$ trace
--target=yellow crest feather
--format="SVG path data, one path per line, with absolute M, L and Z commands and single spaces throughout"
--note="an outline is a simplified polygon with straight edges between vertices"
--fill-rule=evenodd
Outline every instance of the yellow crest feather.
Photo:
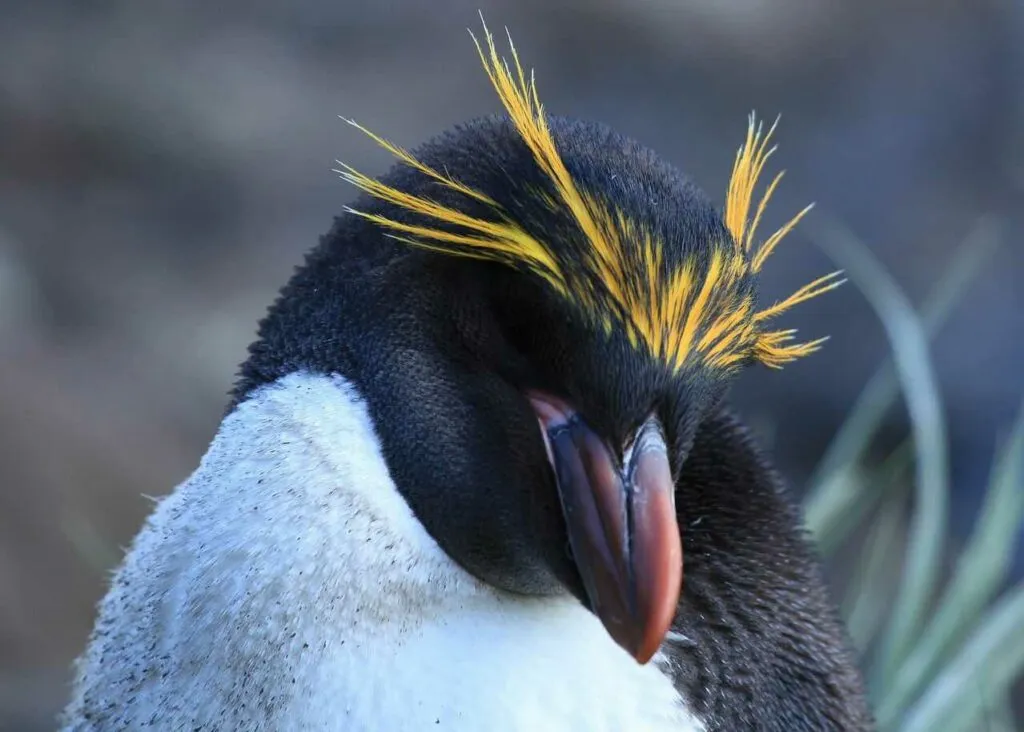
M 737 247 L 750 257 L 752 272 L 759 272 L 765 261 L 780 242 L 812 208 L 813 204 L 807 206 L 771 235 L 754 252 L 754 238 L 757 227 L 768 202 L 784 174 L 780 172 L 774 177 L 762 196 L 751 222 L 749 215 L 755 187 L 767 160 L 777 148 L 767 146 L 778 123 L 778 117 L 766 134 L 752 113 L 749 118 L 746 140 L 737 152 L 727 192 L 724 216 L 726 225 L 732 234 Z M 827 338 L 804 343 L 790 343 L 795 334 L 795 330 L 759 331 L 753 346 L 753 357 L 767 366 L 777 367 L 818 350 Z M 832 272 L 804 286 L 787 298 L 753 314 L 754 323 L 760 323 L 778 315 L 796 305 L 833 289 L 844 283 L 840 272 Z
M 706 269 L 698 271 L 697 262 L 686 262 L 669 272 L 665 266 L 664 244 L 642 225 L 578 187 L 558 151 L 539 98 L 533 74 L 526 76 L 510 36 L 511 65 L 499 56 L 491 33 L 483 26 L 486 48 L 473 36 L 481 62 L 510 119 L 554 193 L 536 191 L 539 202 L 570 215 L 588 245 L 576 253 L 581 262 L 562 262 L 555 249 L 531 234 L 490 197 L 421 162 L 406 150 L 347 120 L 404 163 L 454 193 L 483 204 L 494 218 L 479 218 L 433 200 L 385 185 L 339 161 L 341 177 L 371 196 L 446 227 L 409 223 L 385 215 L 345 209 L 390 230 L 391 236 L 411 245 L 452 255 L 495 261 L 528 270 L 544 281 L 608 334 L 616 323 L 623 328 L 632 346 L 645 348 L 675 372 L 692 362 L 726 370 L 753 358 L 774 368 L 817 349 L 823 340 L 792 345 L 792 331 L 762 332 L 758 324 L 839 284 L 834 275 L 823 277 L 769 308 L 755 313 L 752 297 L 741 293 L 741 282 L 760 269 L 768 255 L 809 209 L 805 209 L 753 251 L 754 234 L 767 202 L 782 175 L 777 175 L 760 201 L 752 222 L 747 222 L 755 185 L 771 150 L 766 147 L 774 127 L 763 138 L 751 115 L 746 141 L 737 154 L 726 199 L 725 220 L 736 247 L 714 241 Z

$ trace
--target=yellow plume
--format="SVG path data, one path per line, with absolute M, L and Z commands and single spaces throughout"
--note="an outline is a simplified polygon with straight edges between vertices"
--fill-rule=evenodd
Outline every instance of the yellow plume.
M 769 141 L 778 124 L 778 117 L 766 134 L 753 113 L 749 116 L 746 140 L 737 152 L 727 192 L 724 216 L 726 225 L 732 234 L 737 248 L 750 257 L 750 271 L 758 272 L 779 243 L 812 208 L 813 204 L 807 206 L 771 235 L 754 252 L 754 239 L 757 227 L 768 202 L 784 174 L 780 172 L 774 177 L 762 196 L 752 220 L 749 216 L 755 188 L 767 160 L 776 151 L 775 147 L 768 148 Z M 765 365 L 777 368 L 788 362 L 816 351 L 827 338 L 804 343 L 790 343 L 795 333 L 794 330 L 758 331 L 754 345 L 753 357 Z M 818 296 L 843 284 L 840 272 L 832 272 L 801 288 L 791 296 L 753 315 L 754 322 L 759 323 L 782 313 L 800 303 Z
M 449 192 L 482 204 L 489 217 L 471 216 L 458 208 L 388 186 L 339 161 L 341 177 L 369 195 L 424 219 L 415 223 L 382 214 L 346 209 L 389 230 L 394 238 L 414 246 L 452 255 L 500 262 L 535 274 L 607 334 L 618 323 L 634 347 L 644 348 L 675 372 L 691 362 L 726 370 L 753 359 L 775 367 L 817 349 L 821 341 L 791 345 L 792 331 L 760 332 L 759 323 L 838 285 L 833 274 L 820 279 L 759 313 L 744 284 L 760 268 L 772 250 L 810 208 L 805 209 L 753 251 L 754 234 L 765 207 L 782 174 L 776 176 L 761 199 L 751 223 L 748 218 L 756 182 L 774 148 L 766 149 L 774 127 L 764 136 L 751 115 L 746 141 L 737 154 L 726 200 L 725 221 L 736 243 L 733 251 L 726 242 L 710 242 L 707 261 L 693 257 L 668 271 L 663 243 L 647 227 L 577 185 L 558 150 L 539 97 L 533 73 L 525 74 L 510 36 L 511 65 L 499 56 L 492 36 L 484 22 L 484 45 L 470 32 L 487 75 L 511 121 L 551 189 L 534 191 L 538 203 L 570 216 L 586 245 L 556 248 L 527 231 L 491 197 L 422 162 L 407 151 L 352 121 L 346 120 L 409 167 L 426 176 Z

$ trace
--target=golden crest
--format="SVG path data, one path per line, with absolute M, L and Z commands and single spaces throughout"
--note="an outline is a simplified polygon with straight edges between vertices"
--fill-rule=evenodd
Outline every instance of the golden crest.
M 776 125 L 766 133 L 751 114 L 746 140 L 737 152 L 726 196 L 724 221 L 734 241 L 714 243 L 702 272 L 695 262 L 686 262 L 666 274 L 662 243 L 646 227 L 578 186 L 560 156 L 540 102 L 533 74 L 525 75 L 510 36 L 511 66 L 498 55 L 493 37 L 484 24 L 485 48 L 473 36 L 482 64 L 509 117 L 542 173 L 550 182 L 556 198 L 545 197 L 543 205 L 562 207 L 585 237 L 586 249 L 572 249 L 573 263 L 564 262 L 565 255 L 529 233 L 490 197 L 421 162 L 408 152 L 347 119 L 402 162 L 454 192 L 483 204 L 494 218 L 479 218 L 431 200 L 387 186 L 341 162 L 340 176 L 369 195 L 424 218 L 424 223 L 407 223 L 384 215 L 347 209 L 384 227 L 392 236 L 411 245 L 452 255 L 495 261 L 522 268 L 539 277 L 605 332 L 621 326 L 633 347 L 644 348 L 675 372 L 692 363 L 718 368 L 732 368 L 752 359 L 774 368 L 817 350 L 825 339 L 794 344 L 794 330 L 765 330 L 764 323 L 790 308 L 843 284 L 838 272 L 826 275 L 803 287 L 785 299 L 759 311 L 741 283 L 759 270 L 780 241 L 812 207 L 805 208 L 758 246 L 754 245 L 756 228 L 783 173 L 772 179 L 750 219 L 755 186 L 774 148 L 767 147 Z M 443 230 L 428 222 L 447 225 Z

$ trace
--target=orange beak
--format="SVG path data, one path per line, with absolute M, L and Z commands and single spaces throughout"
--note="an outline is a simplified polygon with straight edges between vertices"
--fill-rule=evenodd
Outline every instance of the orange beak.
M 681 590 L 683 558 L 680 533 L 675 510 L 675 491 L 665 442 L 657 423 L 651 419 L 638 431 L 625 466 L 619 468 L 611 450 L 571 407 L 555 397 L 533 393 L 529 397 L 539 420 L 556 479 L 575 561 L 593 610 L 613 639 L 642 665 L 656 653 L 675 616 Z

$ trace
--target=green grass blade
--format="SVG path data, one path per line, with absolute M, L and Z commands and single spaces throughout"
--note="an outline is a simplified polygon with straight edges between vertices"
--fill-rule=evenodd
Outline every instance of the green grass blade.
M 904 474 L 913 463 L 913 444 L 907 439 L 875 470 L 871 471 L 853 465 L 836 472 L 833 478 L 847 480 L 849 484 L 828 492 L 832 500 L 841 500 L 845 502 L 844 506 L 814 504 L 822 510 L 835 510 L 834 514 L 828 521 L 829 530 L 815 537 L 819 552 L 826 556 L 834 552 L 876 506 L 885 493 L 886 488 Z
M 948 489 L 947 432 L 924 327 L 906 296 L 869 249 L 851 233 L 835 223 L 825 226 L 819 223 L 819 229 L 825 229 L 819 243 L 857 285 L 878 315 L 886 332 L 911 419 L 911 428 L 916 454 L 915 506 L 910 522 L 902 587 L 897 595 L 880 653 L 877 679 L 885 689 L 890 684 L 892 676 L 919 632 L 924 611 L 933 594 L 939 575 L 948 518 Z
M 891 359 L 886 359 L 864 388 L 818 464 L 808 484 L 812 487 L 804 503 L 808 527 L 819 541 L 821 551 L 827 554 L 842 542 L 856 523 L 848 520 L 851 509 L 857 510 L 859 496 L 854 492 L 847 472 L 850 466 L 860 460 L 882 422 L 885 414 L 899 396 L 899 383 Z M 939 331 L 970 285 L 993 256 L 1000 243 L 1001 227 L 996 218 L 985 216 L 979 219 L 954 254 L 942 277 L 930 292 L 921 309 L 921 318 L 926 333 L 932 338 Z
M 965 732 L 978 728 L 992 700 L 1008 693 L 1009 688 L 1024 670 L 1024 586 L 1018 586 L 994 606 L 981 621 L 956 657 L 947 664 L 942 672 L 908 713 L 899 729 L 903 732 Z
M 831 472 L 824 481 L 816 485 L 812 495 L 804 506 L 805 524 L 812 535 L 818 550 L 824 556 L 830 556 L 849 534 L 877 504 L 880 493 L 871 485 L 872 476 L 857 465 L 848 465 Z
M 894 556 L 899 556 L 901 532 L 906 516 L 902 492 L 895 491 L 885 498 L 865 542 L 865 549 L 847 589 L 842 609 L 853 644 L 862 652 L 866 650 L 884 620 L 888 597 L 892 590 L 891 583 L 885 578 Z
M 906 493 L 910 482 L 906 480 L 907 472 L 912 464 L 912 444 L 909 439 L 903 441 L 882 463 L 879 467 L 869 473 L 865 479 L 871 486 L 870 490 L 861 490 L 861 502 L 855 505 L 858 523 L 873 509 L 876 501 L 864 500 L 869 497 L 877 497 L 885 500 L 874 521 L 887 522 L 886 515 L 895 513 L 900 520 L 900 526 L 890 527 L 894 530 L 899 529 L 905 519 Z M 852 612 L 861 588 L 870 592 L 872 587 L 876 584 L 875 580 L 865 578 L 860 588 L 848 587 L 843 603 L 843 608 L 849 608 Z M 864 567 L 870 565 L 873 541 L 881 537 L 873 536 L 865 540 L 864 545 L 868 550 L 861 552 L 859 567 Z M 891 562 L 895 556 L 902 554 L 902 547 L 893 546 L 891 551 L 887 553 L 887 559 Z M 879 529 L 876 524 L 871 530 L 872 534 Z M 859 508 L 865 504 L 870 504 L 868 509 Z M 889 529 L 882 529 L 883 537 Z M 844 613 L 844 617 L 850 617 L 849 613 Z
M 879 723 L 883 729 L 896 720 L 956 641 L 960 640 L 1004 582 L 1009 571 L 1018 532 L 1024 519 L 1024 406 L 1023 404 L 1008 442 L 997 456 L 987 494 L 969 543 L 958 562 L 954 576 L 947 588 L 941 604 L 916 645 L 886 691 L 877 710 Z

